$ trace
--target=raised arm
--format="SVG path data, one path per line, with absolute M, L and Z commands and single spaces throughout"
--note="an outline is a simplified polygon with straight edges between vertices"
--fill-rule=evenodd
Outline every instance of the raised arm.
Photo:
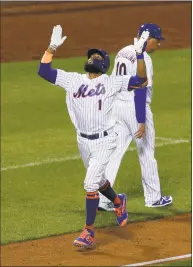
M 149 37 L 149 33 L 148 31 L 144 31 L 141 36 L 139 40 L 135 39 L 134 42 L 134 47 L 136 52 L 137 60 L 137 67 L 136 76 L 132 76 L 130 79 L 129 83 L 128 90 L 131 90 L 139 88 L 144 88 L 147 84 L 147 78 L 146 67 L 144 59 L 144 53 L 147 43 L 147 41 Z
M 134 46 L 136 51 L 137 61 L 137 68 L 136 75 L 143 79 L 143 78 L 147 78 L 146 65 L 145 66 L 144 56 L 144 52 L 147 44 L 147 40 L 149 37 L 149 33 L 148 31 L 144 31 L 141 36 L 139 40 L 139 42 L 137 38 L 134 38 Z
M 144 87 L 148 84 L 147 77 L 146 67 L 144 59 L 144 52 L 147 44 L 147 40 L 149 37 L 149 32 L 143 32 L 139 40 L 136 38 L 134 38 L 134 46 L 136 51 L 137 61 L 137 67 L 136 76 L 131 78 L 130 82 L 133 82 L 134 92 L 134 100 L 135 104 L 136 118 L 139 124 L 139 126 L 138 130 L 135 134 L 136 138 L 140 138 L 144 136 L 145 132 L 146 109 L 146 103 L 147 87 Z M 135 84 L 136 80 L 138 83 L 136 87 L 135 88 Z
M 62 37 L 62 27 L 59 25 L 55 26 L 54 27 L 52 33 L 51 40 L 50 44 L 48 48 L 45 52 L 42 58 L 39 66 L 38 75 L 44 79 L 54 84 L 55 84 L 57 75 L 57 70 L 51 68 L 51 63 L 55 52 L 58 47 L 63 44 L 63 43 L 67 37 L 66 36 Z

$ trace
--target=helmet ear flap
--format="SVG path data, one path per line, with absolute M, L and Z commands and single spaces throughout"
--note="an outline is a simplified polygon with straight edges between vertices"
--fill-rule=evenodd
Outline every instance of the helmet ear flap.
M 107 68 L 105 62 L 105 60 L 101 60 L 95 59 L 93 61 L 93 65 L 98 68 L 99 71 L 104 74 L 105 72 L 106 74 L 106 70 Z

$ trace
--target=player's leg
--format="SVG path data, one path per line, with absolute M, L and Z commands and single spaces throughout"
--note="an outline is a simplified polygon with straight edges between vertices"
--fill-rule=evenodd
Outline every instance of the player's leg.
M 138 124 L 135 117 L 135 109 L 130 111 L 133 112 L 133 116 L 130 116 L 130 126 L 131 124 L 133 138 L 136 144 L 141 168 L 142 179 L 142 183 L 144 191 L 145 205 L 150 207 L 156 203 L 164 201 L 163 205 L 160 204 L 155 206 L 162 206 L 167 205 L 172 203 L 172 197 L 162 199 L 161 194 L 160 181 L 158 173 L 158 169 L 157 162 L 154 155 L 155 145 L 155 132 L 152 113 L 150 108 L 147 104 L 146 111 L 146 122 L 145 135 L 143 138 L 137 139 L 135 137 L 135 133 L 138 128 Z
M 123 226 L 126 224 L 128 216 L 125 210 L 126 202 L 126 196 L 123 194 L 117 195 L 112 188 L 108 180 L 105 178 L 104 173 L 110 158 L 116 147 L 116 143 L 117 135 L 114 133 L 104 138 L 98 139 L 95 144 L 91 142 L 91 152 L 92 150 L 91 158 L 89 162 L 89 166 L 87 170 L 87 173 L 84 184 L 85 190 L 88 192 L 92 192 L 95 190 L 97 190 L 105 196 L 112 202 L 114 203 L 115 207 L 116 214 L 122 206 L 123 208 L 117 216 L 117 221 L 119 225 Z
M 99 196 L 98 192 L 94 190 L 94 192 L 90 192 L 90 194 L 89 195 L 86 191 L 86 223 L 81 234 L 80 235 L 75 241 L 74 239 L 74 246 L 88 248 L 92 248 L 94 241 L 94 230 L 93 225 L 96 215 L 95 208 L 95 206 L 97 210 L 99 200 Z M 91 155 L 91 153 L 89 145 L 90 140 L 77 136 L 78 147 L 80 152 L 81 158 L 86 169 L 87 170 L 88 169 Z M 87 218 L 89 213 L 90 214 L 89 218 Z M 93 207 L 94 205 L 94 209 L 93 211 Z
M 113 187 L 122 159 L 132 139 L 131 133 L 129 131 L 126 124 L 125 125 L 125 120 L 127 116 L 128 108 L 128 102 L 122 101 L 121 102 L 118 98 L 114 103 L 113 112 L 113 116 L 117 122 L 115 126 L 114 130 L 117 134 L 117 139 L 116 144 L 117 146 L 115 150 L 110 158 L 105 171 L 105 175 L 106 179 L 110 182 L 111 186 Z M 114 207 L 113 208 L 113 203 L 101 194 L 99 194 L 100 198 L 99 206 L 99 210 L 101 210 L 112 211 Z
M 77 141 L 80 154 L 81 158 L 86 169 L 88 168 L 90 156 L 91 155 L 90 150 L 88 143 L 88 141 L 86 140 L 82 140 L 84 139 L 78 136 L 77 137 Z
M 132 140 L 132 137 L 129 131 L 125 126 L 123 122 L 121 121 L 116 122 L 115 131 L 117 134 L 117 139 L 116 143 L 117 145 L 115 150 L 112 154 L 105 170 L 105 177 L 110 183 L 111 187 L 115 186 L 114 185 L 117 174 L 120 167 L 121 162 L 127 149 L 129 145 Z M 114 206 L 112 202 L 100 193 L 99 194 L 100 198 L 99 205 L 99 210 L 112 211 L 113 211 Z
M 116 135 L 114 134 L 107 136 L 107 137 L 92 141 L 89 141 L 90 153 L 89 164 L 87 170 L 86 177 L 84 183 L 84 187 L 86 191 L 86 223 L 83 231 L 79 237 L 74 241 L 74 245 L 88 248 L 93 246 L 94 238 L 94 223 L 98 206 L 99 200 L 99 190 L 103 192 L 114 203 L 116 207 L 115 211 L 117 215 L 117 222 L 123 227 L 127 222 L 128 215 L 126 209 L 126 196 L 124 195 L 118 196 L 110 186 L 107 180 L 103 178 L 104 176 L 104 172 L 110 156 L 115 148 L 116 144 Z

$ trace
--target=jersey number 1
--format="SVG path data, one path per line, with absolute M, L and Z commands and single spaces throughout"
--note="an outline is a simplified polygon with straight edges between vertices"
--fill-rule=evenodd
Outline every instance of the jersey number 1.
M 102 100 L 100 100 L 102 99 L 98 100 L 98 109 L 101 110 L 102 106 Z

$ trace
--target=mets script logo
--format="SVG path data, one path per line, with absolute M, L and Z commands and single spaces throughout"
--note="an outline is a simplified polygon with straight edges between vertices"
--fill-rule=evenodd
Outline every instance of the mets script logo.
M 86 85 L 82 84 L 76 93 L 73 93 L 73 97 L 78 98 L 82 97 L 84 98 L 88 96 L 91 97 L 96 95 L 96 96 L 101 94 L 105 94 L 106 90 L 105 89 L 104 84 L 99 83 L 99 84 L 96 85 L 94 89 L 88 89 L 88 85 Z

